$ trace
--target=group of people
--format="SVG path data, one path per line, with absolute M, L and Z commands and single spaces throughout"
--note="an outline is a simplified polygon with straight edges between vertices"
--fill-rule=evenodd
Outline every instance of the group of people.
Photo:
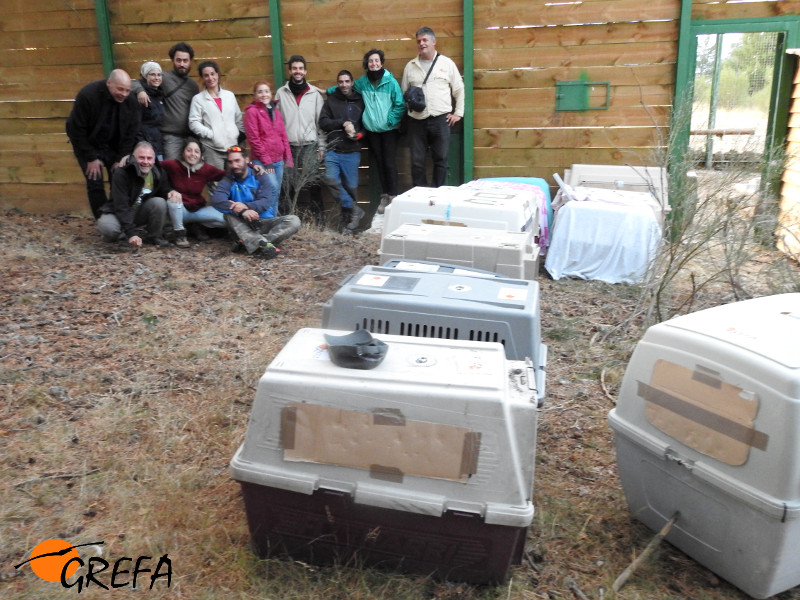
M 90 207 L 103 239 L 139 246 L 144 242 L 167 246 L 164 230 L 169 218 L 177 247 L 190 247 L 186 230 L 199 240 L 208 239 L 206 228 L 226 228 L 234 235 L 234 247 L 271 257 L 279 252 L 277 245 L 300 229 L 300 220 L 289 212 L 293 181 L 307 181 L 312 213 L 322 214 L 322 192 L 316 177 L 283 179 L 285 170 L 315 171 L 324 163 L 324 183 L 340 206 L 343 231 L 354 232 L 366 213 L 357 203 L 358 171 L 362 146 L 365 142 L 374 156 L 381 188 L 380 214 L 398 193 L 396 157 L 400 122 L 407 117 L 413 186 L 427 186 L 425 165 L 428 148 L 433 156 L 433 187 L 445 184 L 450 129 L 464 114 L 464 84 L 453 61 L 435 52 L 436 38 L 430 27 L 417 31 L 418 56 L 408 63 L 399 82 L 384 66 L 384 51 L 373 48 L 363 58 L 364 75 L 355 80 L 351 72 L 343 69 L 324 99 L 322 90 L 307 82 L 307 63 L 301 55 L 292 55 L 287 62 L 290 78 L 273 94 L 268 81 L 257 81 L 253 87 L 253 102 L 242 112 L 233 93 L 221 87 L 218 63 L 207 59 L 197 66 L 204 90 L 189 76 L 195 51 L 182 41 L 169 50 L 172 69 L 164 72 L 156 61 L 144 62 L 135 81 L 122 69 L 113 70 L 107 79 L 85 85 L 77 95 L 65 128 L 85 178 Z M 403 93 L 414 85 L 424 90 L 425 108 L 408 108 Z M 110 196 L 105 193 L 104 169 L 109 174 Z M 137 233 L 142 226 L 147 232 L 144 241 Z

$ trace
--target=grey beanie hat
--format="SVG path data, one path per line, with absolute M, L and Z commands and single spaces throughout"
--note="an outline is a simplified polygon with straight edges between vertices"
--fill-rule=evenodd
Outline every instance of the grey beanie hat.
M 162 71 L 160 64 L 154 61 L 148 61 L 143 63 L 141 67 L 141 75 L 146 78 L 149 73 L 154 70 Z

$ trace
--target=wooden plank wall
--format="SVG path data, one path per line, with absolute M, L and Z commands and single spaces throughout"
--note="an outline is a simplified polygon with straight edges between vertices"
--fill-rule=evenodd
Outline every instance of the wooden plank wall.
M 777 245 L 779 249 L 800 261 L 800 72 L 795 72 L 792 103 L 790 109 L 789 131 L 786 151 L 787 155 L 786 168 L 782 177 L 782 184 L 779 222 L 781 227 L 777 234 Z
M 579 162 L 610 164 L 632 163 L 652 164 L 666 134 L 673 92 L 680 0 L 588 0 L 565 3 L 536 0 L 474 0 L 474 72 L 465 74 L 474 80 L 474 176 L 541 176 L 552 183 L 552 174 Z M 0 207 L 14 206 L 29 211 L 86 212 L 83 184 L 63 128 L 75 94 L 83 84 L 103 77 L 93 0 L 6 0 L 1 18 L 0 79 Z M 405 63 L 415 55 L 414 31 L 425 24 L 437 31 L 439 51 L 453 58 L 463 73 L 463 0 L 406 0 L 401 6 L 376 0 L 281 0 L 284 57 L 298 52 L 308 59 L 310 82 L 327 89 L 340 69 L 349 68 L 357 78 L 361 73 L 361 56 L 373 46 L 384 49 L 388 67 L 399 80 Z M 206 1 L 108 0 L 116 64 L 135 75 L 143 60 L 158 60 L 164 69 L 170 68 L 167 51 L 173 42 L 183 40 L 194 46 L 197 60 L 217 59 L 223 72 L 223 85 L 236 93 L 243 107 L 249 102 L 252 83 L 259 78 L 273 80 L 268 0 Z M 610 82 L 610 109 L 571 113 L 555 112 L 555 82 L 581 79 Z M 800 13 L 800 0 L 729 3 L 694 0 L 693 18 L 735 18 Z M 399 157 L 403 183 L 408 186 L 408 157 L 405 149 Z
M 238 0 L 232 3 L 219 1 L 201 2 L 186 0 L 172 0 L 168 2 L 156 2 L 152 0 L 108 0 L 109 6 L 116 66 L 127 70 L 133 76 L 139 76 L 140 65 L 146 60 L 157 60 L 166 71 L 172 68 L 167 52 L 175 42 L 183 41 L 191 45 L 195 52 L 191 76 L 201 83 L 196 67 L 201 60 L 214 60 L 220 65 L 222 86 L 236 93 L 242 108 L 252 100 L 251 93 L 253 83 L 261 78 L 272 82 L 273 74 L 269 33 L 268 3 L 264 0 Z
M 745 2 L 733 0 L 693 0 L 692 13 L 692 20 L 749 19 L 796 15 L 800 14 L 800 0 L 754 0 Z
M 392 72 L 399 83 L 406 63 L 417 54 L 415 32 L 424 25 L 432 27 L 437 34 L 437 50 L 453 59 L 463 74 L 463 4 L 461 0 L 441 0 L 433 4 L 427 0 L 408 0 L 402 3 L 402 12 L 397 5 L 376 0 L 349 0 L 345 2 L 311 2 L 307 0 L 281 0 L 285 59 L 294 54 L 301 54 L 308 62 L 308 81 L 324 90 L 335 84 L 337 73 L 344 68 L 350 70 L 355 79 L 363 75 L 362 60 L 364 54 L 374 48 L 383 50 L 386 57 L 385 68 Z M 401 192 L 411 187 L 410 158 L 407 145 L 402 138 L 398 154 L 399 185 Z M 368 198 L 368 152 L 362 153 L 360 184 L 360 199 Z
M 575 163 L 614 164 L 657 164 L 654 155 L 665 137 L 672 100 L 680 5 L 679 0 L 656 0 L 645 3 L 635 0 L 588 0 L 583 2 L 555 3 L 544 0 L 530 0 L 524 3 L 491 0 L 478 3 L 475 14 L 475 176 L 536 176 L 552 181 L 552 176 Z M 556 82 L 582 79 L 611 83 L 609 110 L 590 110 L 582 112 L 555 112 Z
M 104 77 L 93 0 L 71 0 L 67 3 L 48 0 L 6 0 L 0 20 L 0 29 L 4 32 L 0 73 L 0 208 L 14 207 L 31 212 L 88 212 L 84 182 L 63 129 L 74 98 L 84 84 Z M 220 64 L 223 86 L 235 92 L 242 106 L 250 102 L 252 85 L 257 79 L 273 79 L 269 33 L 268 6 L 266 0 L 240 0 L 235 3 L 219 2 L 199 3 L 180 0 L 164 3 L 148 0 L 108 0 L 116 66 L 137 77 L 141 63 L 146 60 L 157 60 L 165 70 L 172 68 L 167 52 L 175 41 L 186 41 L 195 49 L 195 60 L 214 59 Z M 191 75 L 199 80 L 194 69 Z
M 72 0 L 68 3 L 45 0 L 5 0 L 0 18 L 0 28 L 3 32 L 0 54 L 0 182 L 0 196 L 3 207 L 15 206 L 27 211 L 40 213 L 81 208 L 86 204 L 84 186 L 70 146 L 64 133 L 64 124 L 80 82 L 88 82 L 103 77 L 93 0 Z

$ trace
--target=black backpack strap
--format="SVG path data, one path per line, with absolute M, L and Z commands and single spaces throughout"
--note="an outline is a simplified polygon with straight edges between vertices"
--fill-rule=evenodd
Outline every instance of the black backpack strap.
M 437 53 L 428 71 L 424 80 L 423 81 L 422 85 L 425 85 L 426 82 L 429 77 L 436 62 L 438 60 L 439 54 Z
M 170 97 L 184 86 L 188 80 L 188 76 L 184 78 L 183 77 L 180 84 L 174 88 L 170 92 L 163 95 L 163 99 L 165 100 Z

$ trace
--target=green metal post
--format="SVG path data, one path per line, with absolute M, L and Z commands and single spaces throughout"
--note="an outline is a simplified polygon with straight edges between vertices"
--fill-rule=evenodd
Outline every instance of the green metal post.
M 717 34 L 715 37 L 715 56 L 712 77 L 711 95 L 709 105 L 709 115 L 708 126 L 709 130 L 713 130 L 716 123 L 716 116 L 718 104 L 719 90 L 722 66 L 721 64 L 722 52 L 723 34 Z M 705 165 L 707 169 L 713 168 L 713 157 L 714 135 L 708 134 L 706 140 L 706 152 Z
M 473 96 L 474 88 L 474 4 L 473 0 L 463 0 L 463 41 L 465 100 L 465 111 L 463 119 L 463 128 L 464 134 L 463 177 L 465 181 L 473 180 L 474 154 L 474 100 Z
M 269 0 L 269 12 L 271 43 L 272 56 L 274 76 L 273 89 L 273 93 L 283 84 L 285 75 L 281 19 L 280 8 L 280 0 Z
M 104 73 L 106 78 L 114 68 L 113 47 L 110 28 L 110 22 L 107 3 L 106 0 L 94 0 L 98 34 Z
M 672 207 L 669 217 L 673 223 L 680 223 L 684 212 L 682 206 L 690 192 L 687 188 L 686 172 L 687 168 L 685 158 L 689 143 L 691 119 L 691 107 L 690 102 L 694 80 L 696 44 L 691 27 L 692 0 L 681 0 L 681 7 L 675 81 L 675 87 L 668 152 L 668 175 L 670 203 Z

